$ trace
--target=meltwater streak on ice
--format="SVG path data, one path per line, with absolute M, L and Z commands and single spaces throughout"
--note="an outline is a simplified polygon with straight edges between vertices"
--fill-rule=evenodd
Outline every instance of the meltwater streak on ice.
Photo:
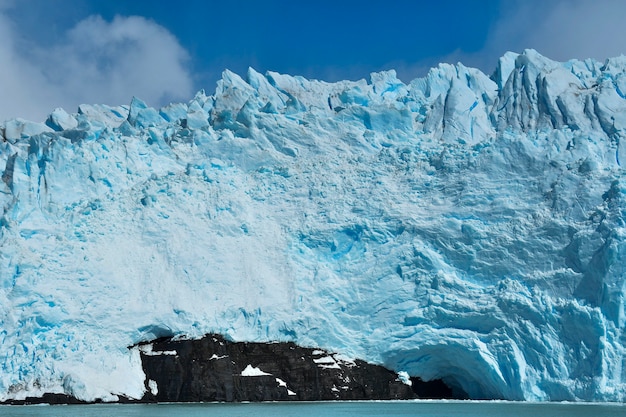
M 404 401 L 400 402 L 382 401 L 378 402 L 361 401 L 357 402 L 252 403 L 228 404 L 147 404 L 137 405 L 107 404 L 71 406 L 32 406 L 0 407 L 3 417 L 71 417 L 75 416 L 84 417 L 200 417 L 212 416 L 229 417 L 279 417 L 351 417 L 355 416 L 388 417 L 420 416 L 425 417 L 450 417 L 454 416 L 473 417 L 500 417 L 508 415 L 519 417 L 535 417 L 539 415 L 546 417 L 587 417 L 591 416 L 600 417 L 623 416 L 624 405 L 609 404 L 490 402 L 450 402 L 430 401 L 426 402 Z
M 438 378 L 472 398 L 625 401 L 625 212 L 623 168 L 626 158 L 626 58 L 556 63 L 531 50 L 502 57 L 492 78 L 474 69 L 443 64 L 405 86 L 392 71 L 372 74 L 370 81 L 328 83 L 250 70 L 245 80 L 227 70 L 212 97 L 200 92 L 191 102 L 152 109 L 136 98 L 126 107 L 81 106 L 75 115 L 57 108 L 44 124 L 12 119 L 0 127 L 0 159 L 0 400 L 60 392 L 85 400 L 141 397 L 146 389 L 138 350 L 126 347 L 161 336 L 197 337 L 213 331 L 235 340 L 264 341 L 289 340 L 376 362 L 426 380 Z

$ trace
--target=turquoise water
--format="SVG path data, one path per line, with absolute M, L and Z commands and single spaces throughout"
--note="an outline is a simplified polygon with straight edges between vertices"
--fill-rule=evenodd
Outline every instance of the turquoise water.
M 574 403 L 532 403 L 510 402 L 448 401 L 359 401 L 357 402 L 242 403 L 176 404 L 137 404 L 129 405 L 111 404 L 50 406 L 46 405 L 26 406 L 0 406 L 0 416 L 5 417 L 31 416 L 36 417 L 176 417 L 249 417 L 313 417 L 372 416 L 399 417 L 404 416 L 441 417 L 462 416 L 466 417 L 525 416 L 539 417 L 578 416 L 592 417 L 613 416 L 626 417 L 626 405 L 620 404 Z

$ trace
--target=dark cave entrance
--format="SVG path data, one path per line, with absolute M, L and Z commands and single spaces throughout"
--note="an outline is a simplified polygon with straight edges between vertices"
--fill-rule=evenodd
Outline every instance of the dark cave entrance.
M 411 377 L 412 387 L 413 392 L 421 399 L 450 399 L 463 400 L 471 398 L 460 386 L 451 386 L 447 384 L 441 379 L 437 379 L 429 381 L 425 381 L 418 377 Z

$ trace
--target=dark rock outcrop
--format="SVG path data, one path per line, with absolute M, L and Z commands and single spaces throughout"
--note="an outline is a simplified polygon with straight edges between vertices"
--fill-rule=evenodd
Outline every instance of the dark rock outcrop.
M 393 399 L 408 399 L 417 397 L 412 388 L 400 381 L 397 374 L 381 366 L 373 365 L 360 360 L 350 360 L 339 355 L 316 349 L 300 347 L 292 343 L 255 343 L 231 342 L 218 335 L 208 335 L 198 340 L 183 340 L 161 339 L 139 346 L 146 379 L 147 393 L 143 401 L 187 402 L 214 401 L 335 400 Z
M 302 347 L 290 342 L 263 343 L 241 342 L 232 342 L 219 335 L 211 334 L 197 340 L 175 340 L 170 337 L 162 338 L 130 347 L 139 349 L 145 377 L 146 394 L 140 400 L 119 396 L 119 403 L 156 402 L 227 402 L 252 401 L 372 400 L 409 399 L 418 398 L 467 398 L 463 395 L 458 395 L 441 380 L 424 381 L 417 377 L 411 377 L 409 385 L 402 381 L 396 373 L 383 367 L 322 350 Z M 0 403 L 14 405 L 45 404 L 91 404 L 67 394 L 47 393 L 39 397 L 30 397 L 20 400 L 8 400 Z

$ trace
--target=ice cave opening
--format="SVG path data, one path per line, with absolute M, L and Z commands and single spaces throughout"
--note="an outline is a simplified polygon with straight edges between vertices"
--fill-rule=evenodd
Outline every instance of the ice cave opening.
M 458 345 L 432 345 L 413 350 L 398 352 L 393 360 L 395 369 L 405 369 L 411 377 L 413 391 L 422 398 L 439 399 L 466 399 L 479 400 L 516 399 L 514 394 L 504 390 L 502 377 L 494 367 L 495 363 L 489 360 L 480 350 Z
M 484 382 L 477 380 L 473 380 L 466 375 L 455 374 L 443 376 L 439 378 L 425 380 L 420 377 L 411 377 L 412 388 L 419 398 L 428 399 L 481 400 L 488 400 L 505 399 L 503 395 L 484 385 Z
M 437 379 L 428 381 L 425 381 L 418 377 L 411 377 L 410 379 L 412 384 L 411 386 L 414 393 L 421 399 L 469 399 L 469 397 L 462 387 L 453 384 L 449 385 L 441 379 Z

